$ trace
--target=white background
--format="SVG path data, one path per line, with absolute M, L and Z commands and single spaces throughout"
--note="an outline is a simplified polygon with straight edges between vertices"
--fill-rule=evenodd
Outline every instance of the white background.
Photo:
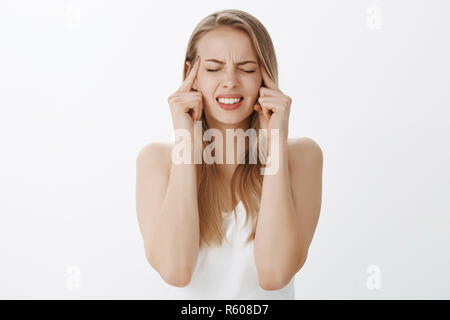
M 292 98 L 289 137 L 311 137 L 321 146 L 324 156 L 322 211 L 306 264 L 296 276 L 296 299 L 450 299 L 450 169 L 450 110 L 450 5 L 448 1 L 225 1 L 37 1 L 1 0 L 0 8 L 0 299 L 37 299 L 159 299 L 168 287 L 146 261 L 135 212 L 135 161 L 139 150 L 150 141 L 172 141 L 172 123 L 166 98 L 180 86 L 185 51 L 190 34 L 201 19 L 216 10 L 237 8 L 255 15 L 267 28 L 273 40 L 279 64 L 280 89 Z

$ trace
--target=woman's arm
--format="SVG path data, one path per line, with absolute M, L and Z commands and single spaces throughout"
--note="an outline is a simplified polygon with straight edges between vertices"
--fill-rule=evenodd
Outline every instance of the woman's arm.
M 149 262 L 168 284 L 181 287 L 188 285 L 196 265 L 199 248 L 199 221 L 197 197 L 195 164 L 175 164 L 167 158 L 167 147 L 160 144 L 151 143 L 142 150 L 137 159 L 137 178 L 136 193 L 137 213 L 144 242 L 146 256 Z M 167 162 L 171 164 L 169 173 Z
M 298 262 L 303 252 L 299 245 L 299 233 L 296 227 L 296 220 L 294 212 L 294 206 L 290 186 L 290 180 L 288 166 L 288 145 L 287 141 L 282 141 L 279 145 L 279 156 L 278 171 L 274 174 L 269 174 L 264 176 L 260 208 L 254 243 L 254 247 L 255 261 L 258 272 L 259 283 L 262 288 L 266 290 L 275 290 L 281 288 L 285 283 L 285 271 Z
M 261 73 L 265 86 L 260 88 L 260 95 L 254 109 L 258 112 L 261 128 L 268 129 L 268 149 L 270 157 L 272 152 L 271 144 L 275 142 L 273 150 L 274 161 L 268 162 L 275 164 L 275 170 L 269 170 L 270 174 L 264 176 L 260 209 L 254 242 L 255 261 L 258 272 L 259 283 L 262 288 L 268 290 L 276 290 L 284 287 L 300 269 L 306 260 L 309 247 L 317 224 L 320 211 L 322 187 L 322 167 L 323 157 L 321 149 L 313 140 L 308 138 L 296 139 L 293 143 L 288 145 L 288 134 L 290 110 L 292 98 L 284 94 L 270 77 L 266 69 L 262 66 Z
M 261 204 L 255 238 L 254 248 L 255 252 L 255 262 L 257 267 L 260 286 L 267 290 L 276 290 L 284 287 L 301 268 L 305 262 L 310 244 L 317 224 L 321 206 L 322 178 L 322 168 L 323 156 L 320 147 L 311 139 L 297 139 L 288 147 L 287 139 L 281 141 L 279 151 L 279 167 L 276 174 L 264 176 Z

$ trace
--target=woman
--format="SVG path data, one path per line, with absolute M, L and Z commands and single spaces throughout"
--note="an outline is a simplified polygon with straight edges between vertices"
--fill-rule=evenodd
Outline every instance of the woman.
M 174 144 L 152 143 L 145 146 L 138 155 L 136 197 L 138 218 L 148 262 L 172 288 L 171 299 L 294 299 L 294 276 L 304 265 L 319 217 L 321 203 L 323 154 L 317 143 L 308 138 L 288 139 L 288 123 L 291 99 L 278 88 L 278 72 L 274 48 L 270 36 L 262 24 L 254 16 L 239 10 L 223 10 L 209 15 L 200 22 L 192 34 L 187 47 L 182 86 L 168 98 L 174 129 L 188 132 L 192 140 L 188 162 L 174 163 Z M 204 139 L 200 144 L 200 155 L 205 155 L 209 149 L 215 160 L 229 158 L 234 161 L 194 162 L 194 154 L 198 151 L 194 134 L 196 124 L 201 124 L 203 130 L 214 130 L 226 137 L 226 129 L 255 129 L 259 137 L 267 138 L 266 150 L 270 159 L 277 158 L 279 163 L 275 173 L 263 175 L 260 170 L 269 164 L 259 157 L 257 163 L 249 161 L 250 151 L 254 141 L 245 144 L 244 151 L 224 143 L 213 149 Z M 246 162 L 235 164 L 237 158 L 241 159 L 244 154 Z M 266 135 L 261 136 L 261 129 L 266 129 Z

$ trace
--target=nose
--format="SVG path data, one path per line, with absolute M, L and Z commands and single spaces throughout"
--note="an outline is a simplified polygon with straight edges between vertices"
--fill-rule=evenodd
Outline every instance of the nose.
M 224 88 L 231 88 L 236 87 L 238 81 L 236 71 L 231 69 L 227 69 L 224 73 L 224 77 L 222 83 Z

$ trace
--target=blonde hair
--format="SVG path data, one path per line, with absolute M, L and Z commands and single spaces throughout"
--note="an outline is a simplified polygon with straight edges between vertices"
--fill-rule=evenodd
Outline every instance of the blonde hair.
M 214 245 L 221 246 L 225 236 L 222 228 L 223 220 L 222 214 L 226 205 L 221 195 L 228 194 L 227 188 L 231 188 L 232 203 L 234 208 L 237 201 L 236 194 L 238 195 L 247 212 L 245 226 L 251 218 L 253 227 L 246 243 L 254 241 L 262 191 L 263 177 L 259 172 L 263 166 L 258 156 L 256 164 L 249 164 L 249 147 L 246 142 L 244 164 L 239 163 L 233 174 L 230 186 L 225 185 L 215 163 L 207 164 L 203 161 L 196 165 L 197 175 L 198 204 L 200 227 L 200 249 L 204 243 L 210 246 Z M 265 67 L 270 78 L 278 85 L 278 69 L 274 47 L 270 35 L 260 21 L 250 14 L 240 10 L 222 10 L 213 13 L 201 20 L 194 30 L 188 42 L 183 71 L 183 81 L 187 78 L 188 66 L 185 62 L 189 61 L 192 67 L 198 52 L 197 43 L 204 34 L 221 26 L 230 26 L 246 32 L 250 38 L 257 53 L 260 65 Z M 259 139 L 259 123 L 258 114 L 255 110 L 250 116 L 249 127 L 255 129 Z M 204 111 L 201 118 L 203 132 L 208 129 Z M 202 154 L 207 144 L 202 138 Z M 236 209 L 234 213 L 236 218 Z

